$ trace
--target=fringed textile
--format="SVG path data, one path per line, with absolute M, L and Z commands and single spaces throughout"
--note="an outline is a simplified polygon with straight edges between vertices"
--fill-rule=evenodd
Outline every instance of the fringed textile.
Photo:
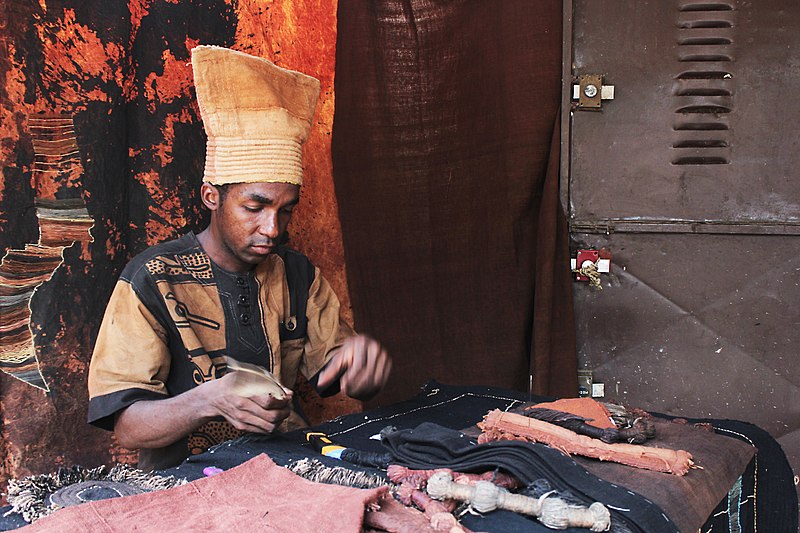
M 379 475 L 366 472 L 350 470 L 343 467 L 331 467 L 327 466 L 315 459 L 305 458 L 291 463 L 286 467 L 294 473 L 308 480 L 319 483 L 339 485 L 360 488 L 375 488 L 385 486 L 390 486 L 391 482 Z
M 7 498 L 13 512 L 20 513 L 26 521 L 33 522 L 56 511 L 64 506 L 51 501 L 51 496 L 63 489 L 72 485 L 93 481 L 113 482 L 118 485 L 117 490 L 132 493 L 149 492 L 166 489 L 185 484 L 188 480 L 169 476 L 163 476 L 142 471 L 126 465 L 116 465 L 110 470 L 103 466 L 90 469 L 79 466 L 68 468 L 61 468 L 55 473 L 36 475 L 17 480 L 9 480 Z

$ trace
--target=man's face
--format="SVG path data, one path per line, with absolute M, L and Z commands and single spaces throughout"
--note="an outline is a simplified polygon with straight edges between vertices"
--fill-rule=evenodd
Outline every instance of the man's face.
M 299 186 L 285 183 L 241 183 L 228 185 L 227 194 L 221 197 L 219 188 L 204 183 L 200 193 L 204 202 L 212 211 L 210 228 L 212 240 L 206 251 L 219 266 L 229 271 L 244 271 L 265 260 L 268 255 L 274 251 L 290 221 L 293 209 L 299 200 Z

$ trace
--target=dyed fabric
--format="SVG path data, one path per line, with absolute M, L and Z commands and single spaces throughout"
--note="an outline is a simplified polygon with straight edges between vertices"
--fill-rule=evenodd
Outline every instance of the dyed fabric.
M 609 411 L 599 402 L 591 398 L 565 398 L 550 402 L 545 402 L 536 404 L 531 407 L 545 408 L 568 413 L 583 417 L 589 424 L 599 428 L 616 428 L 615 424 L 611 419 Z
M 379 509 L 365 513 L 365 525 L 376 530 L 394 533 L 433 533 L 443 530 L 434 528 L 425 514 L 414 508 L 405 506 L 390 497 L 381 500 Z M 451 530 L 447 533 L 454 533 L 464 530 L 456 526 L 455 530 Z
M 728 531 L 728 523 L 738 523 L 743 531 L 797 531 L 797 500 L 792 471 L 780 446 L 766 431 L 748 423 L 728 420 L 690 419 L 690 422 L 708 422 L 714 427 L 714 435 L 692 429 L 696 437 L 707 441 L 698 446 L 690 439 L 685 447 L 695 455 L 700 466 L 708 465 L 708 470 L 693 470 L 688 476 L 680 477 L 634 469 L 635 476 L 630 475 L 631 467 L 578 458 L 582 467 L 599 477 L 604 475 L 588 465 L 605 469 L 617 469 L 628 472 L 628 480 L 617 484 L 638 492 L 640 485 L 650 485 L 649 490 L 672 490 L 659 488 L 661 478 L 668 478 L 670 483 L 682 485 L 698 480 L 714 493 L 700 496 L 701 500 L 710 500 L 738 485 L 739 489 L 717 500 L 718 506 L 706 514 L 702 531 Z M 505 411 L 518 408 L 524 404 L 539 403 L 552 399 L 533 396 L 514 391 L 493 388 L 453 386 L 432 382 L 424 387 L 419 394 L 409 400 L 370 411 L 361 415 L 351 415 L 315 427 L 342 445 L 373 451 L 383 450 L 378 441 L 367 439 L 388 425 L 412 429 L 425 422 L 433 422 L 452 429 L 470 428 L 465 433 L 477 435 L 472 426 L 481 420 L 486 413 L 495 408 Z M 494 517 L 465 517 L 465 524 L 475 531 L 518 531 L 535 527 L 545 528 L 523 518 L 505 515 Z M 685 507 L 688 519 L 698 511 L 689 509 L 699 504 L 695 501 L 687 506 L 683 500 L 693 498 L 699 489 L 692 488 L 682 496 L 674 496 L 677 510 L 669 512 L 677 524 Z M 716 461 L 728 464 L 729 471 L 716 471 Z M 745 457 L 754 451 L 756 457 L 747 466 Z M 574 461 L 552 450 L 558 460 Z M 742 483 L 735 482 L 738 475 L 742 475 Z M 653 413 L 658 420 L 666 417 Z M 664 507 L 672 505 L 663 499 Z M 648 496 L 654 496 L 650 491 L 642 494 Z M 677 428 L 688 432 L 692 428 Z
M 13 511 L 20 514 L 27 522 L 32 522 L 67 506 L 92 501 L 166 489 L 186 483 L 186 479 L 179 479 L 172 476 L 163 476 L 134 469 L 126 465 L 117 465 L 109 470 L 104 466 L 88 469 L 77 466 L 69 468 L 61 468 L 55 473 L 32 476 L 19 480 L 10 480 L 6 496 Z
M 87 210 L 84 200 L 71 188 L 80 182 L 83 169 L 77 144 L 73 116 L 65 114 L 50 114 L 29 117 L 28 121 L 34 153 L 34 158 L 31 179 L 36 189 L 35 205 L 40 237 L 35 244 L 26 244 L 23 249 L 7 249 L 0 263 L 0 330 L 2 337 L 0 344 L 0 370 L 22 381 L 47 392 L 50 388 L 41 372 L 31 325 L 33 295 L 41 285 L 49 281 L 63 263 L 65 250 L 77 243 L 86 248 L 93 239 L 90 232 L 94 222 Z M 2 182 L 0 178 L 0 199 L 2 199 Z
M 653 470 L 682 476 L 686 475 L 693 463 L 691 454 L 681 449 L 664 449 L 653 446 L 643 446 L 624 443 L 609 443 L 584 435 L 580 435 L 568 429 L 542 421 L 526 417 L 519 414 L 492 410 L 481 424 L 482 432 L 478 439 L 479 443 L 508 440 L 514 440 L 543 443 L 568 455 L 579 455 L 598 459 L 602 461 L 611 461 L 639 468 Z
M 415 0 L 355 0 L 338 3 L 338 35 L 335 85 L 336 101 L 332 146 L 333 167 L 356 327 L 379 338 L 393 356 L 393 373 L 381 401 L 405 399 L 427 379 L 457 380 L 464 384 L 482 383 L 522 390 L 562 396 L 577 395 L 575 337 L 572 313 L 572 284 L 568 267 L 568 234 L 558 195 L 558 133 L 555 129 L 561 96 L 562 1 L 434 2 Z
M 317 271 L 309 289 L 303 317 L 290 316 L 290 302 L 283 254 L 295 254 L 301 261 L 308 261 L 292 250 L 273 254 L 251 272 L 229 273 L 216 266 L 202 249 L 194 234 L 190 233 L 179 239 L 158 245 L 137 256 L 124 270 L 110 301 L 98 337 L 89 373 L 89 421 L 99 427 L 112 430 L 114 413 L 139 400 L 156 400 L 176 395 L 225 374 L 225 355 L 268 369 L 290 389 L 295 382 L 298 371 L 310 379 L 324 366 L 331 354 L 353 331 L 339 318 L 339 302 L 324 278 Z M 140 468 L 163 468 L 177 464 L 189 453 L 198 453 L 219 442 L 237 437 L 240 433 L 227 423 L 214 420 L 169 448 L 140 451 Z M 283 331 L 281 325 L 304 318 L 302 338 Z
M 386 489 L 360 489 L 312 483 L 277 465 L 267 455 L 260 455 L 241 465 L 221 474 L 197 480 L 186 485 L 163 491 L 89 503 L 64 509 L 25 528 L 21 531 L 81 531 L 104 532 L 153 531 L 216 531 L 228 533 L 232 531 L 317 532 L 361 532 L 365 507 L 380 497 Z
M 763 531 L 797 531 L 797 501 L 792 471 L 780 446 L 766 431 L 747 423 L 727 420 L 698 419 L 693 421 L 713 424 L 715 434 L 694 430 L 710 447 L 705 451 L 691 444 L 687 446 L 707 470 L 693 472 L 683 478 L 590 460 L 585 460 L 601 468 L 612 467 L 636 472 L 636 476 L 616 485 L 637 490 L 633 482 L 639 480 L 658 490 L 663 478 L 683 482 L 701 478 L 721 493 L 729 491 L 709 514 L 700 531 L 731 531 L 730 524 L 736 525 L 742 532 Z M 486 412 L 495 408 L 507 411 L 531 401 L 538 402 L 546 399 L 508 390 L 485 387 L 460 387 L 431 382 L 416 396 L 406 401 L 361 413 L 349 415 L 315 426 L 313 430 L 325 433 L 341 445 L 372 452 L 385 452 L 384 445 L 372 437 L 390 424 L 402 429 L 412 429 L 429 420 L 451 429 L 466 428 L 480 421 Z M 226 470 L 242 463 L 261 453 L 267 453 L 277 464 L 290 465 L 310 456 L 329 468 L 350 468 L 354 476 L 335 475 L 340 479 L 344 477 L 375 480 L 386 473 L 375 469 L 360 467 L 317 454 L 305 439 L 303 430 L 271 438 L 250 434 L 189 458 L 179 466 L 161 473 L 194 480 L 205 476 L 203 471 L 211 466 Z M 498 511 L 482 516 L 466 514 L 459 521 L 471 530 L 498 533 L 517 533 L 521 531 L 553 533 L 535 521 L 507 511 Z M 737 444 L 752 452 L 755 446 L 756 458 L 737 474 L 731 449 L 715 441 Z M 741 475 L 741 480 L 726 486 L 728 480 L 714 473 L 715 466 L 704 456 L 716 452 L 715 460 L 727 464 L 732 475 Z M 0 511 L 0 529 L 19 527 L 21 516 L 13 513 L 6 516 Z M 550 449 L 557 472 L 570 472 L 572 467 L 563 467 L 559 461 L 575 464 L 574 460 Z M 684 502 L 678 508 L 679 513 L 688 508 Z M 677 499 L 695 498 L 695 492 Z M 604 486 L 614 488 L 611 482 L 603 481 Z M 602 494 L 595 499 L 607 501 Z M 586 532 L 577 530 L 566 530 L 570 533 Z M 702 498 L 710 499 L 710 493 Z

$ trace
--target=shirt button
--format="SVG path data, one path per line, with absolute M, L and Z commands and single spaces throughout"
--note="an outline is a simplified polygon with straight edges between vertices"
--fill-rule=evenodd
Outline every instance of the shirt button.
M 249 297 L 246 295 L 240 295 L 238 299 L 238 304 L 244 306 L 250 305 L 249 304 Z
M 245 279 L 240 277 L 237 277 L 236 280 L 236 284 L 239 286 L 244 286 L 245 284 Z
M 240 315 L 240 319 L 243 325 L 249 325 L 250 321 L 250 315 L 247 313 L 243 313 Z

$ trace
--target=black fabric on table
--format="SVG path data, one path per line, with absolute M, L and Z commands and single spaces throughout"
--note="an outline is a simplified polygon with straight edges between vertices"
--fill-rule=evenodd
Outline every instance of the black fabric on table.
M 720 420 L 704 418 L 685 418 L 688 422 L 694 424 L 698 423 L 711 424 L 715 433 L 750 443 L 756 448 L 756 455 L 741 477 L 742 486 L 739 496 L 736 500 L 723 500 L 701 531 L 738 531 L 761 531 L 794 533 L 798 531 L 798 499 L 794 484 L 794 474 L 783 450 L 778 442 L 766 431 L 751 423 L 734 420 Z M 718 511 L 724 510 L 727 505 L 729 512 L 723 515 L 715 516 Z M 677 417 L 655 413 L 656 416 L 672 419 Z M 736 522 L 732 525 L 729 520 L 734 512 Z M 708 528 L 713 524 L 714 529 Z
M 572 458 L 590 473 L 608 482 L 624 486 L 656 503 L 681 531 L 697 532 L 707 520 L 710 513 L 727 494 L 729 490 L 737 481 L 755 453 L 755 448 L 749 443 L 716 434 L 710 428 L 675 422 L 659 417 L 653 417 L 652 422 L 655 432 L 654 438 L 648 440 L 646 446 L 674 450 L 684 450 L 690 453 L 695 466 L 685 475 L 671 475 L 647 469 L 638 469 L 611 461 L 599 461 L 595 459 L 576 455 Z
M 0 531 L 7 531 L 20 528 L 28 524 L 21 514 L 11 512 L 11 506 L 5 506 L 0 509 Z
M 640 531 L 648 533 L 677 532 L 677 528 L 657 505 L 637 494 L 592 475 L 570 458 L 559 451 L 541 444 L 518 441 L 499 441 L 479 444 L 461 432 L 427 422 L 414 429 L 403 430 L 388 434 L 383 444 L 389 448 L 397 463 L 414 469 L 449 468 L 455 471 L 480 473 L 497 468 L 513 475 L 526 485 L 540 479 L 547 479 L 553 488 L 560 491 L 567 491 L 579 498 L 587 507 L 596 501 L 606 504 L 612 514 L 612 523 L 621 521 L 631 531 Z
M 793 483 L 793 474 L 785 455 L 777 441 L 763 429 L 748 423 L 739 421 L 689 418 L 688 423 L 710 423 L 717 434 L 739 439 L 752 444 L 757 448 L 757 455 L 743 473 L 739 497 L 729 502 L 727 497 L 720 501 L 701 530 L 718 532 L 739 531 L 762 531 L 793 533 L 797 532 L 797 495 Z M 436 382 L 430 382 L 424 386 L 419 394 L 411 399 L 364 413 L 350 415 L 318 425 L 315 429 L 324 432 L 339 444 L 376 452 L 385 450 L 378 440 L 368 440 L 368 436 L 377 435 L 385 426 L 393 425 L 400 429 L 412 429 L 425 422 L 432 422 L 448 428 L 462 430 L 474 425 L 491 409 L 508 410 L 527 402 L 545 402 L 553 399 L 500 388 L 444 385 Z M 485 526 L 485 519 L 470 517 L 463 522 L 474 530 L 492 531 Z M 677 418 L 653 412 L 654 416 L 670 419 Z

